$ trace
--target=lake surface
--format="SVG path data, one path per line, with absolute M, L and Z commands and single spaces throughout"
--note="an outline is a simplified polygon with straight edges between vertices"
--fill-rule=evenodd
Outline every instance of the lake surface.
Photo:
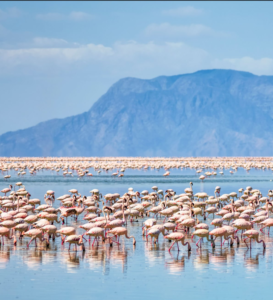
M 142 221 L 126 225 L 130 234 L 136 237 L 136 245 L 132 246 L 132 240 L 122 239 L 121 246 L 105 244 L 93 247 L 86 244 L 86 251 L 68 251 L 68 245 L 62 246 L 58 237 L 55 242 L 51 241 L 49 249 L 39 243 L 37 249 L 32 243 L 29 249 L 26 248 L 27 237 L 15 247 L 10 241 L 0 247 L 0 283 L 1 299 L 108 299 L 168 299 L 172 298 L 205 299 L 253 299 L 258 297 L 262 299 L 271 295 L 273 235 L 268 236 L 260 235 L 266 240 L 267 247 L 264 252 L 261 244 L 252 243 L 252 250 L 248 250 L 244 244 L 230 248 L 227 244 L 221 248 L 219 242 L 213 250 L 208 242 L 204 242 L 202 250 L 197 249 L 195 245 L 197 237 L 192 245 L 192 251 L 188 254 L 187 247 L 181 247 L 178 253 L 175 245 L 169 254 L 170 243 L 160 235 L 158 246 L 147 243 L 141 234 Z M 193 193 L 202 191 L 214 196 L 214 189 L 217 185 L 221 186 L 221 194 L 233 192 L 248 186 L 259 189 L 265 197 L 269 189 L 273 189 L 273 175 L 271 170 L 247 170 L 240 169 L 232 175 L 226 169 L 223 176 L 219 175 L 208 178 L 202 183 L 194 170 L 186 169 L 171 169 L 169 178 L 162 177 L 164 170 L 126 170 L 123 178 L 111 178 L 111 172 L 98 174 L 93 170 L 89 170 L 95 175 L 89 178 L 65 177 L 50 171 L 42 171 L 33 176 L 18 177 L 16 172 L 10 171 L 11 177 L 7 182 L 0 176 L 0 190 L 21 180 L 33 198 L 42 199 L 48 189 L 54 190 L 57 197 L 68 193 L 68 189 L 75 188 L 83 195 L 90 196 L 90 190 L 97 188 L 103 195 L 116 192 L 122 195 L 132 186 L 135 191 L 150 190 L 153 184 L 164 190 L 171 188 L 179 194 L 193 182 Z M 59 201 L 55 201 L 54 207 L 59 206 Z M 207 219 L 207 223 L 211 222 L 212 217 Z M 77 225 L 83 222 L 81 217 Z M 158 223 L 162 223 L 164 219 L 159 219 Z M 80 228 L 79 233 L 84 233 Z

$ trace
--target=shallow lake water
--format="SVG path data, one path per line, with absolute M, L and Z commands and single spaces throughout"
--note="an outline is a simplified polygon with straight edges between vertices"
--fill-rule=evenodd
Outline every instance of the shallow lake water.
M 141 299 L 165 299 L 170 298 L 211 299 L 249 299 L 269 297 L 271 293 L 273 233 L 269 236 L 261 235 L 265 240 L 268 248 L 264 251 L 261 244 L 253 243 L 251 251 L 242 243 L 231 248 L 227 244 L 221 248 L 220 243 L 216 243 L 216 248 L 212 249 L 210 243 L 204 242 L 202 250 L 197 249 L 195 245 L 197 238 L 192 245 L 192 251 L 188 252 L 186 247 L 180 246 L 179 253 L 175 245 L 169 253 L 170 243 L 161 236 L 157 246 L 145 241 L 141 234 L 144 219 L 127 225 L 129 234 L 136 237 L 136 246 L 132 245 L 132 240 L 123 239 L 120 246 L 101 243 L 97 246 L 90 246 L 86 243 L 86 252 L 82 252 L 78 246 L 78 252 L 72 251 L 68 252 L 68 244 L 62 246 L 58 237 L 47 249 L 41 242 L 36 249 L 33 242 L 27 250 L 26 244 L 29 239 L 25 238 L 14 247 L 11 241 L 0 247 L 0 283 L 1 299 Z M 75 188 L 83 195 L 90 196 L 90 190 L 97 188 L 103 195 L 116 192 L 122 195 L 132 186 L 135 191 L 150 190 L 153 184 L 164 190 L 171 188 L 179 194 L 193 182 L 193 193 L 202 191 L 214 196 L 214 189 L 217 185 L 221 186 L 221 194 L 233 192 L 248 186 L 259 189 L 265 197 L 269 189 L 273 189 L 273 175 L 271 170 L 249 170 L 240 169 L 232 175 L 225 169 L 224 174 L 206 178 L 202 183 L 194 170 L 186 169 L 171 169 L 169 178 L 162 177 L 164 170 L 126 170 L 123 178 L 110 177 L 112 172 L 98 174 L 93 170 L 89 170 L 95 175 L 89 178 L 65 177 L 50 171 L 42 171 L 33 176 L 17 177 L 16 172 L 10 172 L 11 178 L 6 182 L 1 175 L 0 190 L 21 180 L 33 198 L 42 199 L 48 189 L 54 190 L 57 197 L 68 193 L 68 189 Z M 209 224 L 213 220 L 211 216 L 205 221 Z M 54 206 L 58 207 L 59 201 L 55 200 Z M 69 218 L 69 224 L 76 225 L 73 221 Z M 82 234 L 83 230 L 79 229 L 77 233 Z M 157 223 L 164 222 L 162 217 Z M 77 225 L 83 222 L 81 217 Z

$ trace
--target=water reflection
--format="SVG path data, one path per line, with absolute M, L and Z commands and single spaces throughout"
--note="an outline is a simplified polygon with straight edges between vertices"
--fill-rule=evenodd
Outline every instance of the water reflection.
M 70 252 L 63 252 L 62 257 L 62 261 L 66 266 L 68 272 L 71 273 L 76 273 L 77 269 L 79 269 L 80 265 L 80 256 L 84 255 L 84 254 L 76 252 L 72 252 L 68 251 Z
M 144 243 L 145 257 L 147 258 L 146 260 L 149 264 L 150 267 L 152 267 L 156 265 L 159 261 L 164 259 L 165 257 L 165 244 L 163 243 L 159 243 L 155 244 L 150 242 L 150 240 L 148 241 L 145 240 Z
M 24 264 L 29 268 L 27 269 L 38 270 L 41 264 L 42 264 L 42 260 L 43 252 L 39 249 L 31 249 L 31 250 L 24 252 L 23 257 L 22 256 Z
M 245 251 L 244 256 L 244 265 L 248 271 L 255 271 L 257 270 L 259 265 L 260 257 L 264 257 L 265 255 L 265 250 L 260 251 L 262 252 L 255 253 L 254 254 L 252 250 L 248 251 Z
M 6 247 L 5 249 L 2 245 L 0 252 L 0 269 L 4 269 L 6 268 L 8 263 L 9 263 L 11 254 L 11 249 L 12 251 L 11 247 Z
M 115 267 L 121 266 L 123 274 L 124 273 L 128 272 L 127 271 L 128 256 L 128 252 L 125 248 L 125 245 L 121 246 L 120 246 L 116 249 L 108 248 L 107 250 L 108 258 L 112 265 Z
M 193 265 L 195 269 L 200 269 L 207 268 L 208 264 L 209 264 L 209 260 L 210 256 L 209 251 L 205 249 L 203 250 L 197 249 L 195 254 L 195 258 L 193 260 Z
M 90 269 L 95 271 L 98 270 L 102 270 L 102 272 L 105 276 L 106 275 L 109 273 L 109 262 L 107 258 L 107 254 L 105 249 L 101 249 L 97 246 L 95 247 L 91 247 L 88 254 L 87 253 L 87 258 L 89 266 Z
M 182 255 L 178 253 L 176 254 L 174 254 L 170 253 L 170 255 L 171 259 L 167 259 L 165 263 L 165 266 L 168 270 L 170 274 L 179 274 L 184 271 L 185 267 L 185 262 L 188 260 L 190 260 L 191 254 L 191 252 L 188 252 L 188 254 L 182 254 Z

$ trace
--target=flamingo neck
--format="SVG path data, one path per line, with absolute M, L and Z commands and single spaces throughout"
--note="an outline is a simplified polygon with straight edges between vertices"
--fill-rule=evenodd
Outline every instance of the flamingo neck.
M 103 208 L 102 211 L 106 222 L 107 224 L 107 219 Z
M 124 204 L 122 207 L 123 219 L 124 224 L 126 222 L 125 217 L 124 208 Z

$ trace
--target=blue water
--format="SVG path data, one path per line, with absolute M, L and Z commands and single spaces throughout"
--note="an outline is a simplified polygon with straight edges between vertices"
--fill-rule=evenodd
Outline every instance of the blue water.
M 60 245 L 60 238 L 50 242 L 50 248 L 46 249 L 40 242 L 37 248 L 32 243 L 29 249 L 26 248 L 27 237 L 15 247 L 10 241 L 0 247 L 0 285 L 1 299 L 137 299 L 165 299 L 169 298 L 208 299 L 216 299 L 220 297 L 224 299 L 253 299 L 258 297 L 262 299 L 271 296 L 273 232 L 269 237 L 261 235 L 266 240 L 267 248 L 264 252 L 261 244 L 254 244 L 250 252 L 243 243 L 230 249 L 226 244 L 221 250 L 220 243 L 216 244 L 215 251 L 206 241 L 200 251 L 192 242 L 192 252 L 188 253 L 186 247 L 180 247 L 179 253 L 174 246 L 170 254 L 168 250 L 171 244 L 160 236 L 158 245 L 152 245 L 144 240 L 141 234 L 141 222 L 128 224 L 129 235 L 134 235 L 137 241 L 136 246 L 132 246 L 132 240 L 123 240 L 120 246 L 115 245 L 111 248 L 108 243 L 93 247 L 86 244 L 86 252 L 76 251 L 67 252 L 68 246 Z M 169 178 L 162 177 L 164 170 L 157 171 L 153 170 L 142 171 L 138 170 L 126 170 L 123 178 L 111 178 L 111 172 L 97 175 L 95 171 L 91 170 L 94 176 L 90 178 L 78 179 L 75 173 L 73 177 L 64 177 L 50 171 L 43 171 L 34 176 L 27 174 L 23 177 L 18 177 L 16 172 L 10 171 L 11 178 L 6 182 L 1 175 L 0 182 L 0 189 L 21 180 L 33 198 L 38 198 L 42 200 L 45 193 L 48 189 L 54 190 L 57 197 L 68 193 L 68 189 L 75 188 L 83 195 L 90 195 L 89 191 L 95 188 L 99 189 L 102 194 L 117 192 L 123 194 L 131 187 L 140 192 L 145 189 L 152 191 L 151 187 L 155 185 L 164 190 L 170 188 L 174 189 L 178 194 L 183 192 L 192 180 L 194 193 L 204 191 L 213 196 L 215 186 L 221 186 L 221 193 L 229 193 L 250 185 L 266 195 L 269 189 L 273 189 L 273 175 L 271 170 L 250 170 L 250 172 L 240 169 L 232 175 L 226 169 L 223 176 L 219 175 L 207 178 L 202 183 L 194 170 L 186 169 L 171 169 Z M 59 206 L 57 200 L 53 206 Z M 164 222 L 162 218 L 158 223 Z M 207 223 L 212 221 L 208 218 Z

